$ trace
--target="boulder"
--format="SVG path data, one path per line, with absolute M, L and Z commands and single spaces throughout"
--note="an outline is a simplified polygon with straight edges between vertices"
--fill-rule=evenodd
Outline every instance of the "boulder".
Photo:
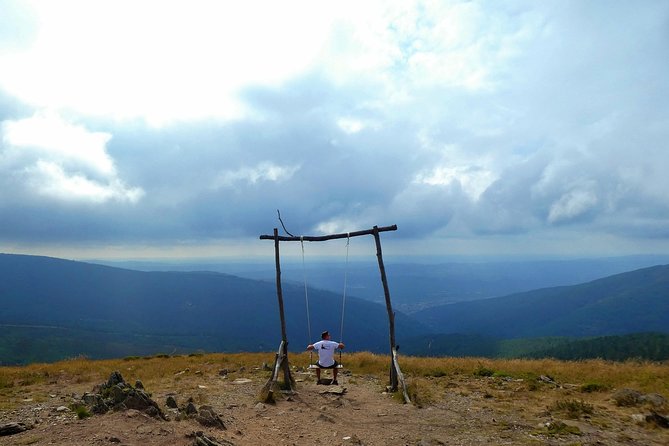
M 633 407 L 639 405 L 641 401 L 642 394 L 638 391 L 631 389 L 627 388 L 623 388 L 614 393 L 612 397 L 615 402 L 617 406 L 624 407 Z
M 166 406 L 170 408 L 177 409 L 178 407 L 177 401 L 176 400 L 174 396 L 171 395 L 167 397 L 166 402 Z
M 196 420 L 202 425 L 206 427 L 213 427 L 225 430 L 226 428 L 221 418 L 219 417 L 211 406 L 204 405 L 199 408 L 199 412 L 196 417 Z
M 92 413 L 101 414 L 108 412 L 110 410 L 137 410 L 155 418 L 166 419 L 156 402 L 144 391 L 140 381 L 137 381 L 140 387 L 134 387 L 125 382 L 119 371 L 113 371 L 106 383 L 97 386 L 93 389 L 99 393 L 88 394 L 87 392 L 82 398 L 83 403 L 90 408 Z
M 655 424 L 657 426 L 665 429 L 669 428 L 669 419 L 665 416 L 659 414 L 653 411 L 651 414 L 646 416 L 646 421 L 649 423 Z
M 11 422 L 4 424 L 0 425 L 0 436 L 7 436 L 17 434 L 25 431 L 30 428 L 25 424 L 20 422 Z

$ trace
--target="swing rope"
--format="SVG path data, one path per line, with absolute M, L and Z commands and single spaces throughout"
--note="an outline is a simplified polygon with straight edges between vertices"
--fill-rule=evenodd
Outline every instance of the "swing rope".
M 306 269 L 304 242 L 304 237 L 300 236 L 301 251 L 302 257 L 302 261 L 303 279 L 305 295 L 305 301 L 307 320 L 308 339 L 311 343 L 311 330 L 310 315 Z M 349 257 L 350 233 L 347 233 L 345 270 L 344 279 L 344 288 L 342 302 L 342 307 L 340 329 L 340 338 L 339 342 L 343 343 L 343 336 L 345 308 L 347 289 L 347 281 Z M 313 349 L 310 352 L 310 364 L 313 364 Z M 339 349 L 339 362 L 341 365 L 341 357 L 342 353 Z
M 342 302 L 341 320 L 340 331 L 340 338 L 339 342 L 343 344 L 343 334 L 344 324 L 345 308 L 347 289 L 348 264 L 349 258 L 350 234 L 351 233 L 347 233 L 346 252 L 345 270 L 344 279 L 344 286 Z M 342 354 L 341 348 L 339 351 L 339 364 L 342 364 L 341 358 Z
M 343 343 L 343 336 L 344 322 L 345 308 L 347 289 L 347 283 L 348 267 L 349 255 L 350 237 L 350 233 L 347 233 L 346 252 L 345 272 L 344 277 L 344 286 L 342 304 L 341 318 L 340 333 L 340 338 L 339 342 Z
M 303 236 L 300 236 L 301 249 L 302 255 L 302 263 L 303 277 L 305 296 L 306 313 L 307 317 L 308 339 L 309 344 L 312 340 L 311 336 L 311 332 L 310 315 L 308 295 L 308 290 L 306 274 L 305 257 L 304 243 Z M 310 351 L 310 363 L 312 363 L 312 354 Z

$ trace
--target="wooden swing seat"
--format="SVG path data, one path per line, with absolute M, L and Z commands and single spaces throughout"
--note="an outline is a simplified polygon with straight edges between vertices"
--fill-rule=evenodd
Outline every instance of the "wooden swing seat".
M 332 369 L 330 368 L 319 367 L 318 365 L 314 364 L 310 364 L 308 367 L 308 369 L 320 369 L 318 368 L 325 370 Z M 335 367 L 331 367 L 334 368 L 340 369 L 344 368 L 342 364 L 337 364 L 337 366 Z

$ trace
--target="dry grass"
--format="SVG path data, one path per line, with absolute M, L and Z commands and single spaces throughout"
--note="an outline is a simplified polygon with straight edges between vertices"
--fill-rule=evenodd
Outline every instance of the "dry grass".
M 620 363 L 597 360 L 578 361 L 538 360 L 495 360 L 479 358 L 444 358 L 400 357 L 400 365 L 415 397 L 424 402 L 429 402 L 448 384 L 449 380 L 462 378 L 483 379 L 481 371 L 492 372 L 492 376 L 522 379 L 531 386 L 540 375 L 549 376 L 559 383 L 569 383 L 581 388 L 590 388 L 594 382 L 596 388 L 609 389 L 628 387 L 647 393 L 669 394 L 669 362 L 659 363 L 631 361 Z M 113 370 L 121 371 L 125 379 L 130 382 L 140 378 L 147 387 L 168 377 L 178 382 L 180 373 L 202 373 L 208 375 L 215 374 L 224 368 L 234 372 L 245 368 L 248 372 L 270 374 L 260 369 L 264 362 L 272 366 L 275 353 L 236 353 L 177 356 L 164 356 L 102 360 L 88 360 L 84 358 L 77 358 L 50 364 L 36 364 L 20 367 L 0 367 L 0 397 L 14 394 L 31 385 L 45 383 L 56 384 L 60 382 L 89 384 L 103 382 Z M 363 352 L 343 354 L 342 361 L 346 369 L 357 375 L 374 376 L 384 383 L 387 379 L 390 362 L 389 356 Z M 291 366 L 306 366 L 310 360 L 307 353 L 290 353 Z
M 569 383 L 579 385 L 594 383 L 607 388 L 631 387 L 643 392 L 669 393 L 669 362 L 641 362 L 637 361 L 617 362 L 598 360 L 572 361 L 562 361 L 550 359 L 534 360 L 496 360 L 480 358 L 437 358 L 403 357 L 399 362 L 405 374 L 417 376 L 436 376 L 475 375 L 483 369 L 493 371 L 492 376 L 505 376 L 522 379 L 532 379 L 542 375 L 549 376 L 559 383 Z

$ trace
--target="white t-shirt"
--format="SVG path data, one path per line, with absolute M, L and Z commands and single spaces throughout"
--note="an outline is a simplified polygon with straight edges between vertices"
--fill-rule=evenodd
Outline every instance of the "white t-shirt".
M 334 356 L 335 351 L 338 347 L 339 343 L 334 341 L 326 340 L 322 340 L 315 343 L 313 348 L 318 352 L 319 358 L 319 364 L 323 367 L 329 367 L 333 365 L 335 361 Z

